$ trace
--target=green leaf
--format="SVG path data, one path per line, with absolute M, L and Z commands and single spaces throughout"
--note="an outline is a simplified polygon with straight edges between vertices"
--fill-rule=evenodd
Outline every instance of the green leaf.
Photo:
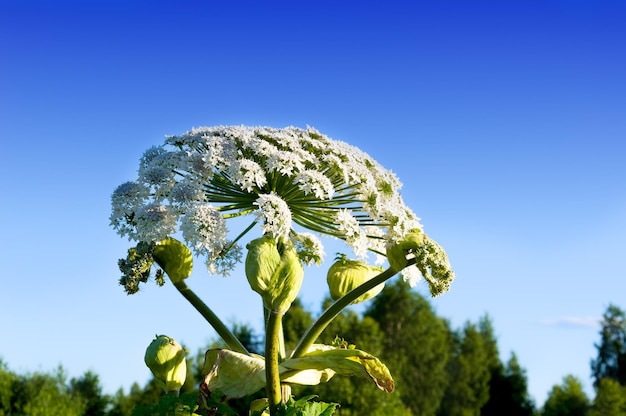
M 213 349 L 206 352 L 203 370 L 203 379 L 202 386 L 211 392 L 220 391 L 228 398 L 239 398 L 247 396 L 265 387 L 266 382 L 265 367 L 265 361 L 263 357 L 255 355 L 251 356 L 224 349 Z M 335 373 L 332 369 L 325 368 L 321 369 L 309 369 L 295 370 L 281 366 L 279 368 L 282 382 L 306 385 L 315 385 L 329 380 Z
M 196 403 L 197 401 L 197 392 L 191 392 L 178 396 L 172 393 L 160 397 L 158 404 L 150 405 L 138 405 L 133 409 L 132 416 L 195 416 L 199 415 L 195 411 L 198 407 Z
M 316 402 L 310 401 L 318 396 L 307 396 L 296 401 L 291 399 L 285 404 L 278 408 L 278 416 L 331 416 L 339 405 L 340 404 L 334 403 Z
M 330 369 L 338 374 L 352 376 L 358 376 L 371 379 L 376 385 L 380 389 L 386 392 L 390 392 L 394 390 L 394 382 L 387 367 L 377 358 L 366 352 L 356 349 L 346 349 L 333 347 L 325 345 L 314 344 L 309 352 L 299 358 L 295 358 L 289 359 L 281 363 L 282 367 L 300 371 L 309 370 L 326 370 Z
M 299 414 L 303 416 L 329 416 L 333 414 L 338 404 L 334 403 L 314 402 L 308 402 Z
M 204 379 L 202 383 L 210 392 L 220 390 L 227 398 L 238 398 L 246 396 L 256 392 L 265 386 L 265 362 L 262 356 L 251 356 L 224 349 L 214 349 L 206 351 L 203 372 Z
M 327 382 L 335 373 L 350 376 L 359 376 L 373 381 L 377 387 L 386 392 L 391 392 L 394 388 L 394 382 L 386 366 L 377 358 L 366 352 L 356 349 L 346 349 L 317 344 L 309 352 L 302 357 L 283 361 L 279 366 L 282 382 L 307 385 L 316 385 L 323 382 Z M 224 349 L 213 349 L 206 352 L 203 373 L 203 380 L 201 388 L 210 392 L 219 391 L 227 398 L 240 398 L 252 394 L 265 387 L 266 382 L 265 373 L 265 361 L 263 357 L 255 355 L 250 356 Z

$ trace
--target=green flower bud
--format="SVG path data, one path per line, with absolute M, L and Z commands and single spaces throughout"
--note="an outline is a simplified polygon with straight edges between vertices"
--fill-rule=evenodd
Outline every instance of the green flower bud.
M 365 261 L 351 260 L 347 259 L 345 255 L 341 254 L 327 272 L 327 281 L 330 291 L 331 297 L 335 300 L 340 298 L 352 290 L 373 278 L 382 272 L 382 268 L 375 266 L 369 266 Z M 351 303 L 354 304 L 359 303 L 374 297 L 384 289 L 384 282 L 367 292 Z
M 415 230 L 408 234 L 398 243 L 388 246 L 386 250 L 387 257 L 391 268 L 398 272 L 405 268 L 408 263 L 407 254 L 414 252 L 423 244 L 424 238 L 424 234 L 419 230 Z
M 191 252 L 185 244 L 173 238 L 168 238 L 159 242 L 154 246 L 153 257 L 160 267 L 167 273 L 171 280 L 175 283 L 182 281 L 191 275 L 193 263 L 193 257 Z
M 252 241 L 247 245 L 248 251 L 245 264 L 246 275 L 252 289 L 261 295 L 266 307 L 277 312 L 286 312 L 299 293 L 303 278 L 304 271 L 295 247 L 289 240 L 278 244 L 273 237 L 265 236 Z
M 151 343 L 146 350 L 144 361 L 149 368 L 156 379 L 164 388 L 168 392 L 178 392 L 185 382 L 187 372 L 185 354 L 185 349 L 173 339 L 164 335 L 158 335 Z
M 246 276 L 252 289 L 263 297 L 268 290 L 273 274 L 280 262 L 280 256 L 275 239 L 270 236 L 263 236 L 263 237 L 253 240 L 247 245 L 248 252 L 245 262 L 245 268 Z
M 300 290 L 303 280 L 304 270 L 297 252 L 295 248 L 291 242 L 288 241 L 283 244 L 280 263 L 272 278 L 269 294 L 271 298 L 269 305 L 272 310 L 280 312 L 286 312 L 296 298 Z

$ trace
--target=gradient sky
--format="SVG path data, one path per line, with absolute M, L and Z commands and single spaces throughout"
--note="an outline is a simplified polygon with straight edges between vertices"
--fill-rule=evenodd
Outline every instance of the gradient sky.
M 514 351 L 527 372 L 530 392 L 540 407 L 551 387 L 569 373 L 579 377 L 592 397 L 589 362 L 596 355 L 600 317 L 610 303 L 626 308 L 626 26 L 626 3 L 619 1 L 550 0 L 399 2 L 265 2 L 137 1 L 0 1 L 0 217 L 4 223 L 0 241 L 0 356 L 14 372 L 49 371 L 61 363 L 72 378 L 90 369 L 99 374 L 107 393 L 150 378 L 143 361 L 144 349 L 157 333 L 169 334 L 195 352 L 215 335 L 172 288 L 150 286 L 136 296 L 127 296 L 118 284 L 117 260 L 132 245 L 109 228 L 110 194 L 120 183 L 134 179 L 141 153 L 170 134 L 181 134 L 195 126 L 231 124 L 314 127 L 326 135 L 359 146 L 400 177 L 406 202 L 422 219 L 426 232 L 446 248 L 457 276 L 451 291 L 432 301 L 435 311 L 458 328 L 487 314 L 492 318 L 503 361 Z M 227 321 L 260 326 L 261 304 L 242 276 L 210 277 L 199 264 L 188 283 Z M 325 268 L 309 268 L 302 294 L 305 304 L 316 312 L 325 293 Z

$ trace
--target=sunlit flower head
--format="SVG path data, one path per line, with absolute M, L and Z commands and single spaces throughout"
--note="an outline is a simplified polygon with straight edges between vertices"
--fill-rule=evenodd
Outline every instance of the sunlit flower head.
M 233 126 L 197 128 L 180 136 L 169 136 L 163 145 L 149 148 L 141 158 L 137 180 L 120 185 L 112 195 L 111 225 L 122 235 L 137 241 L 154 241 L 179 232 L 197 255 L 206 256 L 209 269 L 224 272 L 236 264 L 239 247 L 235 242 L 257 225 L 264 234 L 280 239 L 291 239 L 299 247 L 302 260 L 308 263 L 319 263 L 324 253 L 322 243 L 311 233 L 339 238 L 351 246 L 358 257 L 366 257 L 368 252 L 383 255 L 385 244 L 399 240 L 410 230 L 421 229 L 419 219 L 404 203 L 400 194 L 401 184 L 395 175 L 381 166 L 366 153 L 344 142 L 332 139 L 312 129 Z M 251 215 L 250 226 L 234 237 L 228 238 L 225 224 L 228 219 Z

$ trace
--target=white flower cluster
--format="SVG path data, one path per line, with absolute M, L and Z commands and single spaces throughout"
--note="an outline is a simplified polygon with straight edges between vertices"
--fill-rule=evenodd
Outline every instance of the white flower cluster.
M 421 228 L 418 217 L 404 204 L 399 192 L 401 184 L 393 173 L 383 168 L 367 154 L 347 143 L 331 139 L 312 129 L 233 126 L 200 127 L 180 136 L 169 136 L 163 145 L 148 149 L 141 159 L 137 179 L 120 185 L 113 193 L 111 223 L 118 233 L 136 241 L 159 241 L 179 231 L 196 254 L 206 256 L 209 269 L 225 272 L 236 263 L 240 249 L 231 241 L 238 241 L 251 227 L 232 240 L 227 238 L 226 219 L 254 213 L 264 233 L 280 238 L 292 238 L 299 235 L 295 230 L 296 225 L 314 233 L 340 238 L 353 247 L 358 257 L 365 257 L 369 250 L 381 254 L 386 243 L 400 240 L 409 231 Z M 318 262 L 323 256 L 323 246 L 309 234 L 299 240 L 305 242 L 307 262 Z

